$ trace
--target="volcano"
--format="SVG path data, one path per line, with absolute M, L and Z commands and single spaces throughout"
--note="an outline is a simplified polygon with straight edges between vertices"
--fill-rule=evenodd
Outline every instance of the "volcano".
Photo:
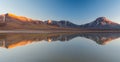
M 79 26 L 82 28 L 95 29 L 120 29 L 120 24 L 113 22 L 107 18 L 105 17 L 101 17 L 97 18 L 95 21 L 85 24 Z

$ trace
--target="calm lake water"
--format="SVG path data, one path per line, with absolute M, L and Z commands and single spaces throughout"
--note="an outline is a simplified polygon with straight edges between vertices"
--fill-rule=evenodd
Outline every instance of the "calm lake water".
M 53 33 L 49 34 L 0 34 L 0 62 L 120 62 L 120 41 L 119 36 L 120 38 L 120 33 Z

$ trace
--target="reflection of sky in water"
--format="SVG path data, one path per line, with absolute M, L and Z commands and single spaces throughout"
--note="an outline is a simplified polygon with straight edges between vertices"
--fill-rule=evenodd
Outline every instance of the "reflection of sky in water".
M 80 37 L 76 37 L 78 38 L 75 38 L 69 41 L 63 42 L 58 41 L 56 42 L 45 42 L 45 41 L 34 43 L 27 45 L 18 47 L 11 49 L 0 48 L 0 62 L 120 62 L 120 53 L 119 55 L 120 49 L 120 44 L 119 39 L 114 40 L 109 43 L 105 45 L 99 45 L 94 42 L 91 40 L 84 38 Z

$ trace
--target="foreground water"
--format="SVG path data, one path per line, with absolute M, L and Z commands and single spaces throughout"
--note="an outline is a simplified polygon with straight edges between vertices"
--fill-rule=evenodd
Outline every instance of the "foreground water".
M 52 33 L 50 34 L 0 34 L 0 47 L 1 45 L 0 52 L 0 62 L 120 62 L 120 41 L 119 36 L 120 38 L 120 33 Z

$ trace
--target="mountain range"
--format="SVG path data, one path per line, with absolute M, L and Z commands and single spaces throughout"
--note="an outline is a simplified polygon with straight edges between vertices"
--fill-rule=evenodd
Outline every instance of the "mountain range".
M 24 30 L 22 29 L 33 30 L 48 29 L 65 29 L 69 28 L 82 29 L 120 29 L 120 24 L 113 22 L 105 17 L 99 17 L 95 20 L 92 22 L 81 25 L 78 25 L 73 23 L 69 21 L 63 20 L 58 21 L 52 20 L 43 21 L 39 20 L 33 20 L 33 19 L 22 16 L 19 16 L 9 13 L 5 14 L 0 15 L 0 30 L 22 30 L 20 29 Z

